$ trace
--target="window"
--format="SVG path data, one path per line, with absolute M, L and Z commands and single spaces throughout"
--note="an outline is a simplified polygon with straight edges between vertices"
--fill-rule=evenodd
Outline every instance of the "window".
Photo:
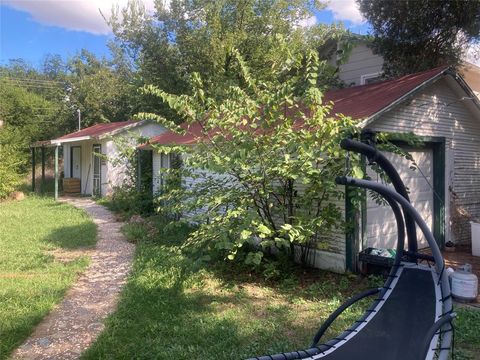
M 374 83 L 382 80 L 382 72 L 375 72 L 377 73 L 366 74 L 361 76 L 360 81 L 360 85 L 364 85 Z

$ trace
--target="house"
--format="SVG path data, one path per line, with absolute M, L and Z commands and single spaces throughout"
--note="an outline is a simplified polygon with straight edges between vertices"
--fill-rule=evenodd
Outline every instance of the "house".
M 383 81 L 327 92 L 324 99 L 335 103 L 331 114 L 342 113 L 359 121 L 361 127 L 377 131 L 398 134 L 411 132 L 422 138 L 422 145 L 414 148 L 408 146 L 399 140 L 398 144 L 405 147 L 413 157 L 417 165 L 417 170 L 410 169 L 411 163 L 393 154 L 388 154 L 410 191 L 413 205 L 417 208 L 432 230 L 441 247 L 448 239 L 457 244 L 470 244 L 470 219 L 480 219 L 480 121 L 480 102 L 462 77 L 446 66 L 435 69 L 405 76 L 393 80 Z M 356 269 L 357 252 L 369 246 L 393 248 L 396 240 L 396 227 L 391 210 L 366 197 L 360 213 L 344 210 L 356 222 L 358 231 L 349 234 L 337 233 L 330 237 L 328 251 L 315 250 L 315 266 L 339 272 Z M 200 128 L 191 127 L 184 136 L 168 131 L 152 138 L 149 142 L 165 145 L 194 145 L 201 135 Z M 153 153 L 154 189 L 158 189 L 161 184 L 161 169 L 169 166 L 169 155 Z M 420 243 L 426 245 L 424 238 L 419 234 Z
M 58 148 L 63 146 L 63 171 L 65 180 L 75 179 L 76 192 L 86 195 L 104 196 L 111 194 L 114 188 L 123 184 L 126 179 L 126 165 L 124 161 L 115 161 L 116 159 L 120 160 L 119 153 L 115 140 L 125 136 L 131 147 L 136 147 L 136 137 L 148 138 L 163 133 L 166 129 L 154 122 L 148 120 L 142 121 L 129 121 L 104 123 L 95 125 L 60 137 L 51 141 L 38 143 L 38 147 L 52 146 L 56 147 L 56 166 L 58 174 Z
M 349 52 L 347 60 L 343 63 L 338 65 L 338 77 L 342 82 L 348 86 L 363 85 L 382 80 L 384 59 L 381 55 L 374 53 L 370 46 L 370 41 L 365 36 L 359 35 L 355 35 L 353 41 L 353 45 Z M 459 73 L 476 95 L 480 99 L 480 67 L 474 64 L 465 61 L 459 69 Z M 335 66 L 338 55 L 330 57 L 330 64 Z M 340 44 L 337 44 L 337 54 L 342 51 Z
M 374 54 L 372 50 L 369 46 L 369 42 L 360 36 L 361 37 L 356 38 L 355 43 L 349 54 L 348 59 L 345 63 L 339 65 L 338 70 L 338 78 L 344 82 L 348 86 L 363 85 L 378 81 L 383 76 L 383 69 L 382 71 L 384 60 L 380 55 Z

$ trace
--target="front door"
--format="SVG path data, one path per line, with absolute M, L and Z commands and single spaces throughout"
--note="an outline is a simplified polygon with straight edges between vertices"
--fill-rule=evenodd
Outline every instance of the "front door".
M 75 146 L 71 147 L 71 169 L 70 167 L 71 173 L 70 171 L 71 176 L 69 177 L 74 178 L 81 179 L 81 147 L 79 146 Z
M 101 196 L 101 164 L 102 160 L 100 155 L 101 153 L 101 145 L 97 144 L 96 144 L 94 145 L 93 146 L 93 195 L 96 196 Z

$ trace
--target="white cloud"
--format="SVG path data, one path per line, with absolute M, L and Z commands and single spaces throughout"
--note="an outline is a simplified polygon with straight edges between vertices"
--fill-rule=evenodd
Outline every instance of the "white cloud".
M 355 0 L 330 0 L 326 8 L 332 12 L 335 20 L 349 21 L 355 24 L 360 24 L 366 21 L 360 12 L 358 5 Z
M 302 20 L 298 22 L 298 26 L 303 27 L 308 27 L 312 26 L 316 24 L 317 20 L 316 15 L 315 17 L 314 15 L 310 17 Z
M 95 34 L 109 34 L 111 31 L 100 13 L 101 10 L 105 17 L 109 15 L 113 6 L 123 7 L 127 4 L 128 0 L 2 0 L 2 4 L 6 5 L 17 10 L 24 11 L 30 14 L 32 19 L 37 22 L 45 25 L 61 27 L 70 30 L 83 31 Z M 143 1 L 148 12 L 154 11 L 154 0 L 143 0 Z

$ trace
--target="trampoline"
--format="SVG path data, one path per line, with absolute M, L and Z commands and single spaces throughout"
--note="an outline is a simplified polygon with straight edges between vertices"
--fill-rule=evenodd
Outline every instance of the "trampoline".
M 309 348 L 291 352 L 255 357 L 248 360 L 283 360 L 306 359 L 339 360 L 415 360 L 448 359 L 452 344 L 454 328 L 452 322 L 455 316 L 452 310 L 452 302 L 449 282 L 442 255 L 433 235 L 424 221 L 411 204 L 405 187 L 398 173 L 385 156 L 372 146 L 350 139 L 345 139 L 340 143 L 343 149 L 365 155 L 370 164 L 374 163 L 382 169 L 391 181 L 393 188 L 373 181 L 346 177 L 340 177 L 336 179 L 337 184 L 367 189 L 380 194 L 391 207 L 396 219 L 398 236 L 396 258 L 387 279 L 382 287 L 367 290 L 349 299 L 330 315 L 314 336 L 312 343 Z M 338 336 L 324 343 L 319 342 L 329 327 L 340 314 L 356 302 L 370 296 L 375 296 L 371 305 L 353 325 Z M 417 249 L 416 226 L 421 230 L 429 245 L 432 255 L 420 254 Z M 408 250 L 405 250 L 405 228 L 408 240 Z

